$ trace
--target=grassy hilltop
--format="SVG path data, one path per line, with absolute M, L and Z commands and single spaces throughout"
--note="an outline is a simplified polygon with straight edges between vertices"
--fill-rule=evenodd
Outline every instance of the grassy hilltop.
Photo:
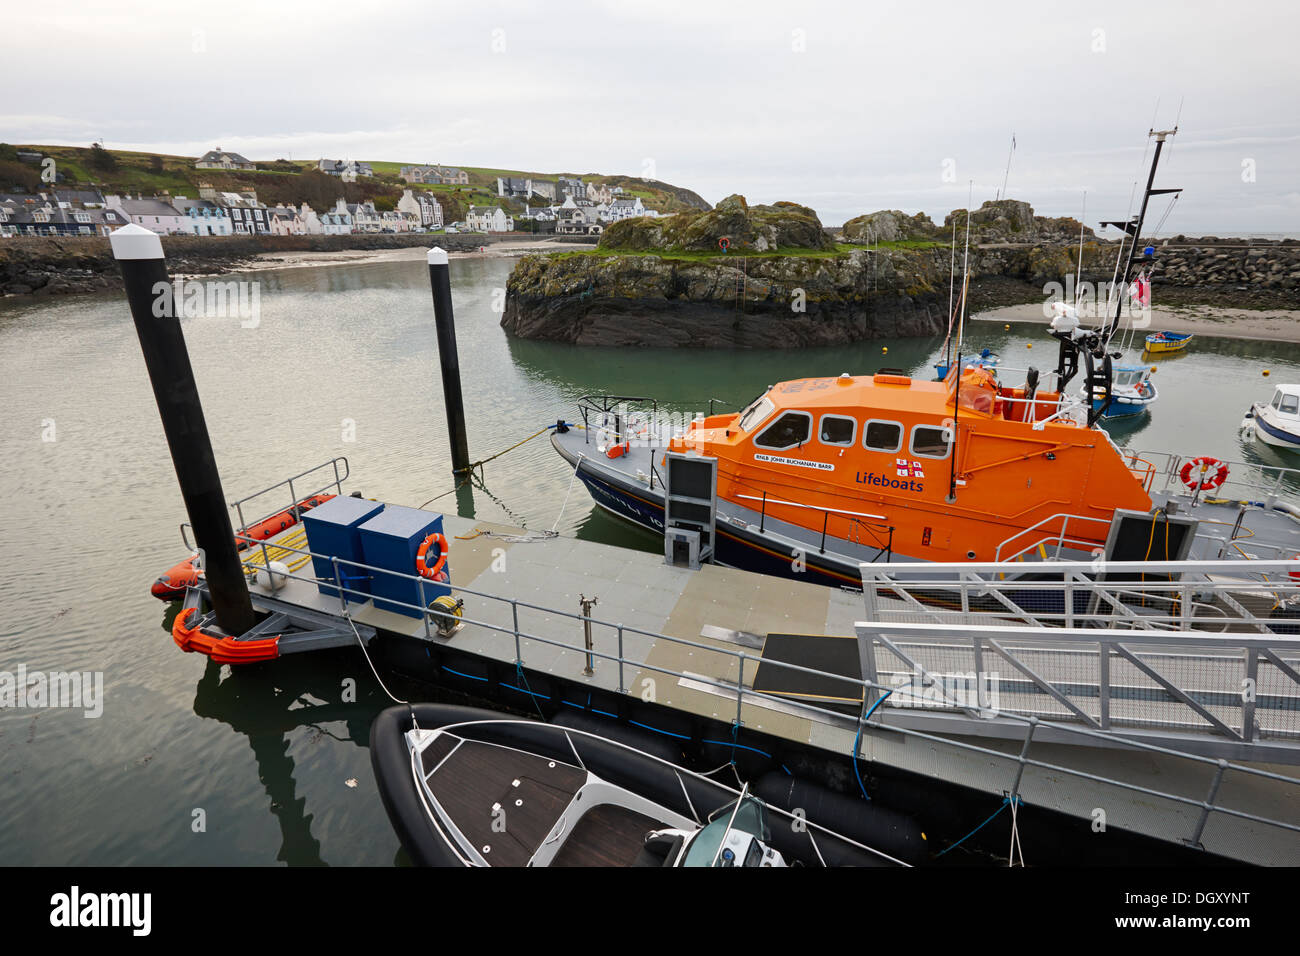
M 496 196 L 496 177 L 554 179 L 560 175 L 580 175 L 585 181 L 618 186 L 663 213 L 708 207 L 695 192 L 658 181 L 618 175 L 557 173 L 462 166 L 470 178 L 467 186 L 403 184 L 399 169 L 410 162 L 357 160 L 369 163 L 376 175 L 345 183 L 316 169 L 316 160 L 276 160 L 256 163 L 256 170 L 215 170 L 194 168 L 195 157 L 104 149 L 92 147 L 0 144 L 0 190 L 20 189 L 34 191 L 47 187 L 40 179 L 41 167 L 18 162 L 17 149 L 34 151 L 53 159 L 63 187 L 92 186 L 106 193 L 177 194 L 196 198 L 200 182 L 224 191 L 255 189 L 260 200 L 270 205 L 308 202 L 319 211 L 334 204 L 341 195 L 350 202 L 373 200 L 379 210 L 391 210 L 405 188 L 424 189 L 437 194 L 448 222 L 463 219 L 470 205 L 500 205 L 509 212 L 522 212 L 524 203 Z

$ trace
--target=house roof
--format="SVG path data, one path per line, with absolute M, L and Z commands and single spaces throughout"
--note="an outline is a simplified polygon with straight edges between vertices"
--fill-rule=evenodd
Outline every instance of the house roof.
M 233 152 L 214 149 L 209 151 L 199 158 L 198 162 L 221 162 L 224 156 L 235 163 L 253 165 L 252 162 L 240 154 Z
M 129 215 L 154 216 L 160 217 L 165 216 L 174 217 L 180 215 L 179 211 L 168 202 L 160 199 L 152 198 L 148 199 L 121 199 L 121 206 Z

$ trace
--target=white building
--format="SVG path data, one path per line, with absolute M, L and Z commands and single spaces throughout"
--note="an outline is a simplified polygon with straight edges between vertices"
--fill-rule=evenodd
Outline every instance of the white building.
M 304 202 L 299 209 L 299 216 L 303 224 L 304 234 L 311 235 L 319 235 L 324 234 L 324 228 L 321 219 L 312 207 Z
M 161 198 L 135 199 L 125 198 L 114 195 L 104 197 L 108 208 L 116 210 L 132 223 L 139 225 L 161 235 L 192 232 L 192 228 L 188 221 L 189 217 L 183 215 L 166 200 Z
M 334 208 L 320 216 L 323 235 L 347 235 L 353 232 L 353 218 L 348 206 L 343 198 L 340 198 Z
M 417 220 L 420 228 L 427 230 L 442 228 L 444 220 L 442 207 L 430 191 L 406 189 L 395 206 L 398 211 L 413 215 Z
M 624 219 L 644 216 L 649 213 L 640 198 L 635 196 L 631 198 L 617 198 L 609 206 L 609 221 L 616 222 Z
M 514 221 L 499 207 L 491 207 L 471 206 L 466 217 L 466 225 L 469 231 L 488 232 L 507 232 L 514 231 Z

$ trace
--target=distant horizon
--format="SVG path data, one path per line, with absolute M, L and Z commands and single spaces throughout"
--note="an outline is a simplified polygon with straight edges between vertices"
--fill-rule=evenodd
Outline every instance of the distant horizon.
M 1300 121 L 1294 108 L 1293 38 L 1300 33 L 1300 7 L 1273 0 L 1235 9 L 1207 0 L 1153 0 L 1135 17 L 1130 3 L 1100 0 L 1085 7 L 1053 7 L 1017 0 L 986 8 L 945 0 L 929 6 L 813 4 L 793 8 L 776 0 L 753 0 L 743 8 L 669 0 L 647 7 L 602 0 L 563 0 L 538 9 L 507 1 L 452 7 L 404 6 L 396 17 L 333 0 L 318 0 L 307 17 L 298 8 L 232 0 L 218 8 L 180 1 L 160 15 L 155 0 L 124 0 L 109 14 L 85 0 L 19 7 L 7 14 L 13 36 L 42 36 L 42 44 L 14 44 L 0 64 L 9 98 L 0 119 L 0 141 L 86 144 L 100 139 L 110 148 L 197 156 L 217 146 L 253 157 L 409 156 L 427 162 L 522 170 L 539 165 L 653 179 L 692 189 L 711 203 L 737 192 L 755 204 L 786 200 L 813 207 L 831 225 L 879 208 L 923 211 L 934 219 L 999 194 L 1027 198 L 1041 216 L 1115 220 L 1128 214 L 1135 183 L 1146 180 L 1147 129 L 1180 128 L 1163 155 L 1156 185 L 1185 189 L 1160 233 L 1294 232 L 1300 225 Z M 112 48 L 112 68 L 94 72 L 47 69 L 51 43 L 70 62 L 96 63 Z M 341 42 L 381 54 L 345 71 L 326 54 Z M 436 54 L 398 55 L 407 39 L 437 37 Z M 1171 200 L 1155 200 L 1148 220 L 1156 226 Z
M 1300 239 L 1300 230 L 1268 230 L 1245 228 L 1222 230 L 1185 225 L 1171 229 L 1169 223 L 1158 233 L 1152 233 L 1154 221 L 1149 218 L 1144 234 L 1151 239 L 1170 238 L 1179 234 L 1195 238 L 1210 236 L 1225 238 Z M 273 162 L 278 159 L 288 159 L 294 162 L 308 162 L 307 158 L 295 160 L 284 154 L 267 158 L 252 156 L 240 149 L 212 146 L 194 152 L 169 152 L 136 144 L 122 145 L 104 142 L 103 147 L 109 151 L 134 152 L 196 159 L 212 149 L 238 153 L 253 162 Z M 548 176 L 572 175 L 608 178 L 623 177 L 640 178 L 634 173 L 604 172 L 563 170 L 547 172 L 535 167 L 507 168 L 498 163 L 488 165 L 439 161 L 438 165 L 471 169 L 498 169 L 511 172 L 528 172 Z M 816 207 L 810 205 L 826 228 L 840 228 L 849 219 L 866 214 L 897 209 L 910 216 L 925 212 L 937 225 L 942 225 L 947 215 L 966 206 L 958 205 L 938 213 L 919 208 L 887 207 L 860 210 L 840 221 L 831 221 Z M 1036 215 L 1055 218 L 1061 216 L 1079 219 L 1078 212 L 1045 212 L 1033 200 L 1017 195 L 1008 185 L 1008 195 L 1000 198 L 1028 202 Z M 90 143 L 32 141 L 12 144 L 19 149 L 48 147 L 71 148 L 90 148 Z M 434 163 L 370 157 L 355 157 L 357 163 L 394 163 L 402 165 L 432 165 Z M 661 180 L 668 185 L 694 191 L 713 206 L 732 192 L 710 199 L 689 183 Z M 1119 231 L 1115 229 L 1102 229 L 1097 221 L 1083 220 L 1100 238 L 1119 238 Z M 354 159 L 346 156 L 322 154 L 311 159 Z M 976 198 L 973 208 L 978 209 L 984 200 Z M 746 195 L 746 201 L 754 205 L 759 202 Z M 797 201 L 776 199 L 767 202 Z M 1112 218 L 1122 218 L 1117 212 Z

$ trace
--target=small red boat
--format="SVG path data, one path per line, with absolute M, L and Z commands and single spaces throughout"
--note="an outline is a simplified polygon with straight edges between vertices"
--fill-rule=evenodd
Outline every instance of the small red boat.
M 335 497 L 335 495 L 321 493 L 302 500 L 296 505 L 254 524 L 245 530 L 242 535 L 237 535 L 237 548 L 242 551 L 254 542 L 266 540 L 297 523 L 303 513 Z M 168 570 L 155 581 L 151 588 L 152 595 L 164 601 L 180 599 L 187 588 L 197 584 L 200 572 L 196 564 L 198 554 L 194 553 Z

